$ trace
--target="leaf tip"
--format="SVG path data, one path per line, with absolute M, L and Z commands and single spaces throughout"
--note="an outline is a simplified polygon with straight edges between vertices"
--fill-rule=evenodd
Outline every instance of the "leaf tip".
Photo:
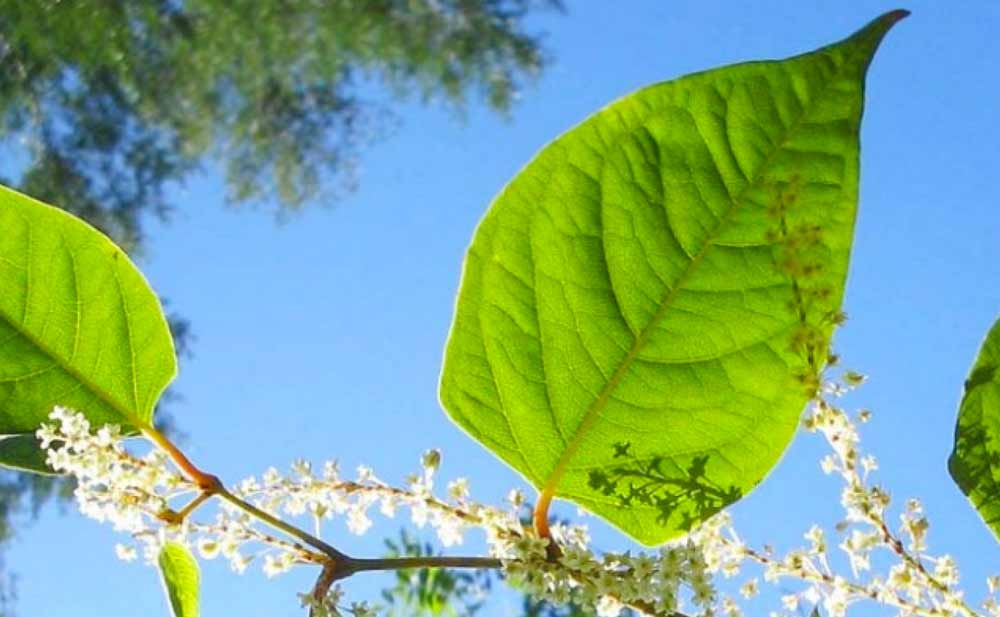
M 885 21 L 890 26 L 911 15 L 911 11 L 904 9 L 896 9 L 885 14 L 878 19 Z
M 851 39 L 859 40 L 864 40 L 870 43 L 872 54 L 885 35 L 895 24 L 909 16 L 911 12 L 905 9 L 897 9 L 892 11 L 885 13 L 873 20 L 863 28 L 856 33 Z
M 866 70 L 870 62 L 885 36 L 894 25 L 910 15 L 910 11 L 905 9 L 897 9 L 883 14 L 871 21 L 865 26 L 843 41 L 834 46 L 843 46 L 852 50 L 852 54 L 858 59 L 863 70 Z

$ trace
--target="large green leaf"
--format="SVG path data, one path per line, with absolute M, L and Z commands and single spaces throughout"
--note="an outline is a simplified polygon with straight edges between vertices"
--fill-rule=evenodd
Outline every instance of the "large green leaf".
M 200 571 L 197 561 L 184 545 L 173 542 L 167 542 L 162 548 L 158 558 L 158 562 L 164 587 L 172 612 L 173 617 L 199 617 L 199 599 Z
M 780 61 L 745 63 L 649 86 L 610 105 L 545 147 L 496 198 L 477 230 L 467 255 L 441 382 L 440 399 L 451 418 L 548 496 L 561 496 L 595 512 L 641 542 L 655 544 L 676 536 L 751 490 L 776 462 L 790 439 L 823 365 L 844 289 L 857 202 L 859 157 L 858 137 L 867 67 L 883 35 L 907 13 L 899 10 L 879 18 L 848 39 L 815 52 Z
M 969 499 L 996 536 L 1000 540 L 1000 319 L 992 327 L 983 344 L 966 382 L 957 420 L 954 449 L 949 459 L 949 470 L 954 480 Z
M 0 401 L 0 434 L 10 436 L 0 443 L 0 464 L 31 469 L 40 459 L 25 445 L 56 404 L 84 413 L 95 426 L 113 422 L 130 431 L 149 425 L 157 400 L 177 371 L 171 334 L 156 295 L 127 256 L 104 235 L 73 216 L 0 185 Z

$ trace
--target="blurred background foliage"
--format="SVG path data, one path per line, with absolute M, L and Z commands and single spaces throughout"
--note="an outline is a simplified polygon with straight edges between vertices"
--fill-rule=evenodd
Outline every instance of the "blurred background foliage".
M 310 203 L 328 203 L 354 189 L 360 156 L 366 146 L 388 134 L 397 121 L 395 104 L 415 99 L 461 112 L 470 101 L 480 101 L 500 114 L 508 113 L 520 90 L 540 73 L 547 61 L 540 35 L 529 32 L 525 19 L 539 10 L 562 10 L 560 0 L 0 0 L 0 141 L 5 153 L 0 182 L 78 215 L 106 233 L 132 255 L 141 258 L 149 216 L 166 218 L 175 207 L 169 189 L 215 162 L 225 175 L 229 205 L 254 204 L 284 216 Z M 395 588 L 386 591 L 387 605 L 398 614 L 470 615 L 476 612 L 488 576 L 427 570 L 400 573 Z M 0 550 L 52 497 L 70 498 L 73 486 L 61 479 L 0 471 Z M 3 566 L 0 552 L 0 614 L 13 615 L 15 576 Z M 171 312 L 170 319 L 181 358 L 190 351 L 190 326 L 180 313 Z M 405 535 L 387 547 L 394 554 L 421 554 L 431 548 Z M 525 604 L 527 615 L 570 616 Z

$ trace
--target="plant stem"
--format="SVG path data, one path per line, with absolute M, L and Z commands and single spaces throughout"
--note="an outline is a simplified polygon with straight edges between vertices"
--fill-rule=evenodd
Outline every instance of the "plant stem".
M 170 524 L 180 524 L 198 507 L 207 500 L 212 497 L 213 493 L 202 491 L 184 507 L 179 511 L 175 512 L 169 509 L 159 515 L 160 519 Z
M 333 561 L 339 563 L 344 563 L 352 561 L 350 557 L 318 538 L 270 514 L 234 495 L 224 488 L 219 488 L 218 496 L 254 517 L 281 531 L 298 539 L 304 543 L 313 547 L 325 554 Z
M 328 563 L 324 565 L 311 593 L 315 602 L 320 605 L 324 600 L 330 588 L 336 580 L 336 570 L 333 563 Z M 317 613 L 315 606 L 311 606 L 309 612 L 309 617 L 315 617 Z
M 551 533 L 548 521 L 548 513 L 553 495 L 548 490 L 540 493 L 535 505 L 533 512 L 533 525 L 536 533 L 540 538 L 551 539 Z
M 217 476 L 203 472 L 189 460 L 185 454 L 178 448 L 163 434 L 152 425 L 140 426 L 141 432 L 169 456 L 173 461 L 188 477 L 193 482 L 205 493 L 214 494 L 223 489 L 223 485 Z
M 184 516 L 210 496 L 217 495 L 250 515 L 322 552 L 334 562 L 350 562 L 351 558 L 320 539 L 260 509 L 229 492 L 218 477 L 204 472 L 192 463 L 183 452 L 164 435 L 153 426 L 148 425 L 140 428 L 144 435 L 152 441 L 169 456 L 180 469 L 202 490 L 202 494 L 182 511 Z
M 394 570 L 413 568 L 459 568 L 498 569 L 502 567 L 501 560 L 495 558 L 483 557 L 422 556 L 418 557 L 384 558 L 378 559 L 349 559 L 338 573 L 338 579 L 356 572 Z
M 499 559 L 484 557 L 460 557 L 438 556 L 389 558 L 381 559 L 358 559 L 350 557 L 319 538 L 259 508 L 230 492 L 215 475 L 205 473 L 192 463 L 183 452 L 155 427 L 147 426 L 141 429 L 143 433 L 169 456 L 174 463 L 203 491 L 174 516 L 180 521 L 211 496 L 218 496 L 246 513 L 280 531 L 322 552 L 328 559 L 314 593 L 319 593 L 335 581 L 363 571 L 377 571 L 413 568 L 465 568 L 498 569 L 503 566 Z

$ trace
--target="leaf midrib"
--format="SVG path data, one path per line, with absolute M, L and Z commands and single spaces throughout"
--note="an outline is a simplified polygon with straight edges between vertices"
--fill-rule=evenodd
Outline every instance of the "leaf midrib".
M 823 96 L 829 86 L 847 63 L 845 61 L 835 69 L 816 95 L 803 110 L 793 125 L 786 130 L 781 140 L 768 154 L 753 177 L 731 201 L 730 206 L 710 233 L 701 249 L 690 261 L 662 302 L 657 312 L 639 335 L 598 396 L 585 413 L 583 418 L 573 433 L 563 453 L 541 488 L 539 502 L 550 500 L 555 494 L 566 468 L 613 394 L 658 324 L 662 321 L 673 302 L 685 284 L 696 270 L 735 212 L 742 206 L 748 192 L 760 182 L 764 173 L 774 161 L 776 154 L 785 148 L 791 136 L 798 131 L 809 112 Z

